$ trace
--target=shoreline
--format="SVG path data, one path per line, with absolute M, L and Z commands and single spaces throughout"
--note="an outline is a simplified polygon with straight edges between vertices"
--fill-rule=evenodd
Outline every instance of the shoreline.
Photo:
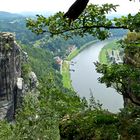
M 88 47 L 89 47 L 94 44 L 98 42 L 98 40 L 93 40 L 95 41 L 91 41 L 85 44 L 78 49 L 76 49 L 69 54 L 66 59 L 67 60 L 63 60 L 62 66 L 62 70 L 61 73 L 63 78 L 62 79 L 64 87 L 65 87 L 74 91 L 71 81 L 70 73 L 69 68 L 70 70 L 70 61 L 75 57 L 82 51 Z
M 70 61 L 75 57 L 82 51 L 88 47 L 89 47 L 93 44 L 98 42 L 98 40 L 93 40 L 95 41 L 91 41 L 83 45 L 78 49 L 76 49 L 69 54 L 66 59 L 66 60 Z
M 111 52 L 113 49 L 117 49 L 119 45 L 117 43 L 117 39 L 115 39 L 113 40 L 106 45 L 102 48 L 99 54 L 99 58 L 98 56 L 99 60 L 99 62 L 103 64 L 109 64 L 107 56 L 107 52 Z

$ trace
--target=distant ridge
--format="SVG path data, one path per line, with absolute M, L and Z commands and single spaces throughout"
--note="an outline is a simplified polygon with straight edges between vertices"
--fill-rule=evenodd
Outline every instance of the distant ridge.
M 18 18 L 23 17 L 21 18 L 26 17 L 35 17 L 37 14 L 42 15 L 46 17 L 48 17 L 54 13 L 50 12 L 46 12 L 48 11 L 44 12 L 27 12 L 13 13 L 8 12 L 4 11 L 0 11 L 0 20 L 11 19 Z
M 54 13 L 46 11 L 39 12 L 37 11 L 30 12 L 26 11 L 27 12 L 21 12 L 20 15 L 22 15 L 26 17 L 30 16 L 28 17 L 32 16 L 30 17 L 35 17 L 37 15 L 42 15 L 46 17 L 48 17 L 53 14 L 54 14 Z
M 22 15 L 8 12 L 2 11 L 0 11 L 0 17 L 1 21 L 3 19 L 11 19 L 23 17 Z

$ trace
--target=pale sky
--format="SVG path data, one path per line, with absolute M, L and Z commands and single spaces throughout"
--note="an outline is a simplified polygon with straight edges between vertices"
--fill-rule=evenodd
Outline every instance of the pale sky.
M 70 6 L 75 0 L 0 0 L 0 11 L 6 11 L 14 13 L 25 12 L 56 12 L 61 11 L 66 12 Z M 139 0 L 135 0 L 135 2 L 131 2 L 128 0 L 90 0 L 89 4 L 90 3 L 99 4 L 108 3 L 119 4 L 120 6 L 117 11 L 118 11 L 119 14 L 123 14 L 134 13 L 138 12 L 140 8 L 140 4 Z

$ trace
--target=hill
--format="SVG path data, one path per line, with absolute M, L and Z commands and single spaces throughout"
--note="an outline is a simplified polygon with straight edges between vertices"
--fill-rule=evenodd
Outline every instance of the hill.
M 3 11 L 0 11 L 0 20 L 13 19 L 23 17 L 23 16 L 19 14 L 11 13 Z

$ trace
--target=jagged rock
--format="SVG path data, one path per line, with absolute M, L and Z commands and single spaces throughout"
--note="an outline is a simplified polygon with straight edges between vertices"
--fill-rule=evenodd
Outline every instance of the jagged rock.
M 26 53 L 28 52 L 22 51 L 22 61 L 24 62 L 28 62 L 29 58 L 28 54 Z
M 22 90 L 23 88 L 23 78 L 17 78 L 17 89 Z
M 16 96 L 18 96 L 17 89 L 17 78 L 21 76 L 21 57 L 20 52 L 21 54 L 20 48 L 15 41 L 15 38 L 13 34 L 11 33 L 4 32 L 0 32 L 0 119 L 2 119 L 7 116 L 8 119 L 12 119 L 12 117 L 14 114 L 16 106 Z
M 28 61 L 28 54 L 20 49 L 20 48 L 15 41 L 15 38 L 13 34 L 11 33 L 4 32 L 0 32 L 0 119 L 8 118 L 6 119 L 11 120 L 12 120 L 14 116 L 17 107 L 18 107 L 21 105 L 22 99 L 26 92 L 32 91 L 36 91 L 35 90 L 38 85 L 38 82 L 37 77 L 34 72 L 30 72 L 28 75 L 29 82 L 26 84 L 25 85 L 24 80 L 25 79 L 21 78 L 21 61 L 27 63 Z
M 36 88 L 39 84 L 36 74 L 32 71 L 29 73 L 30 87 L 31 90 L 36 89 Z
M 9 121 L 14 119 L 13 118 L 14 116 L 17 108 L 21 106 L 23 96 L 28 92 L 36 91 L 36 87 L 37 87 L 39 83 L 38 82 L 37 77 L 34 72 L 32 72 L 28 73 L 28 83 L 25 83 L 24 79 L 21 76 L 21 63 L 28 63 L 28 55 L 26 52 L 22 51 L 20 47 L 16 43 L 14 35 L 12 33 L 4 32 L 0 32 L 0 119 L 2 119 L 7 118 Z

